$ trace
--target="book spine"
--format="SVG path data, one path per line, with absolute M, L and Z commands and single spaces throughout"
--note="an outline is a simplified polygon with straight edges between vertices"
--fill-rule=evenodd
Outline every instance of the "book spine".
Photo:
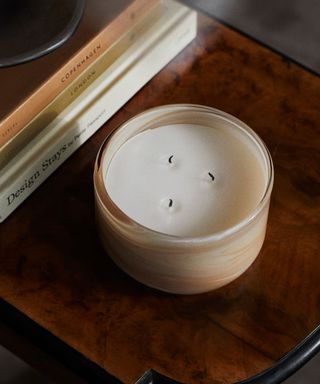
M 4 119 L 0 123 L 0 148 L 18 132 L 29 122 L 56 96 L 74 79 L 78 76 L 115 41 L 125 33 L 128 28 L 137 22 L 137 21 L 157 4 L 160 0 L 134 0 L 123 12 L 110 23 L 94 38 L 86 45 L 65 64 L 22 103 Z
M 117 81 L 87 109 L 74 121 L 66 127 L 65 133 L 46 147 L 46 151 L 40 153 L 26 169 L 9 179 L 9 183 L 0 192 L 0 223 L 11 213 L 55 170 L 78 148 L 92 135 L 118 110 L 145 84 L 169 62 L 188 44 L 196 37 L 196 12 L 189 11 L 177 25 L 170 29 L 166 35 L 146 50 L 142 56 L 126 71 L 123 77 Z
M 46 152 L 46 147 L 62 136 L 67 131 L 67 127 L 80 118 L 82 111 L 89 108 L 88 106 L 93 105 L 100 96 L 104 94 L 134 66 L 152 46 L 156 45 L 161 37 L 168 33 L 168 30 L 180 22 L 185 16 L 188 9 L 171 0 L 166 0 L 160 17 L 135 43 L 131 44 L 124 54 L 120 57 L 97 79 L 89 86 L 87 90 L 72 103 L 51 123 L 47 126 L 32 140 L 4 167 L 0 171 L 0 191 L 7 183 L 9 179 L 23 170 L 27 169 L 28 164 L 32 162 L 38 155 L 37 154 Z
M 144 33 L 159 17 L 163 8 L 161 1 L 149 12 L 137 23 L 131 28 L 119 39 L 89 66 L 83 73 L 70 84 L 50 103 L 33 119 L 22 129 L 18 132 L 0 148 L 0 170 L 29 142 L 63 111 L 69 105 L 75 100 L 118 58 Z

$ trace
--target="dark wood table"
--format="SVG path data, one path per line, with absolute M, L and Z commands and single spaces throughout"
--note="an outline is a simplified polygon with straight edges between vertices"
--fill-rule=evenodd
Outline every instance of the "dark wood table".
M 62 382 L 133 383 L 150 368 L 181 383 L 232 383 L 249 377 L 267 368 L 303 340 L 320 323 L 320 78 L 249 38 L 205 16 L 199 16 L 199 37 L 147 85 L 64 164 L 10 217 L 1 226 L 0 286 L 1 302 L 1 341 L 31 363 L 54 375 Z M 190 296 L 169 295 L 149 289 L 133 280 L 116 267 L 102 249 L 95 229 L 92 174 L 95 157 L 105 136 L 128 118 L 150 107 L 168 103 L 192 103 L 209 105 L 233 114 L 251 126 L 265 141 L 272 155 L 275 167 L 275 181 L 265 244 L 257 260 L 244 275 L 224 288 L 205 294 Z M 309 356 L 318 349 L 318 341 L 313 338 L 304 353 Z M 144 383 L 165 382 L 155 374 L 153 380 L 150 373 L 145 378 Z

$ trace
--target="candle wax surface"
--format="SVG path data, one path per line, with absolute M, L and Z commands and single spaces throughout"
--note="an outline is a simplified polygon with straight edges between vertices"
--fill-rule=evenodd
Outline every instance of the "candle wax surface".
M 261 200 L 265 191 L 267 182 L 266 167 L 262 159 L 261 150 L 248 134 L 222 121 L 211 127 L 187 124 L 175 124 L 147 130 L 136 135 L 122 145 L 105 168 L 104 180 L 107 192 L 115 204 L 129 217 L 140 224 L 158 232 L 181 237 L 205 236 L 227 229 L 243 220 L 255 209 Z

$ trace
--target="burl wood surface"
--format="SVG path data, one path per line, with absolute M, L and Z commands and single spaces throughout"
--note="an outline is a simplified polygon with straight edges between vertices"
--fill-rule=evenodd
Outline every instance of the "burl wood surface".
M 199 37 L 140 92 L 30 197 L 1 227 L 0 292 L 3 298 L 70 345 L 126 383 L 133 383 L 145 370 L 152 368 L 172 378 L 187 383 L 228 383 L 245 378 L 267 367 L 305 337 L 320 322 L 320 238 L 320 128 L 320 79 L 249 39 L 205 17 L 200 17 Z M 275 167 L 275 181 L 266 240 L 261 253 L 252 267 L 240 278 L 228 286 L 210 293 L 192 296 L 178 296 L 161 293 L 144 287 L 127 276 L 112 263 L 101 247 L 95 227 L 92 177 L 94 160 L 100 145 L 108 132 L 133 115 L 150 107 L 168 103 L 198 103 L 216 107 L 234 115 L 248 123 L 265 141 L 272 155 Z

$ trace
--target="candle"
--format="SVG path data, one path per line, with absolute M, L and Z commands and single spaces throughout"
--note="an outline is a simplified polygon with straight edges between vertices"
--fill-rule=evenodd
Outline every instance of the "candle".
M 105 142 L 98 156 L 94 174 L 97 220 L 102 241 L 108 253 L 118 265 L 134 278 L 152 287 L 175 293 L 193 293 L 204 292 L 221 286 L 235 279 L 249 267 L 258 254 L 264 240 L 273 176 L 272 163 L 266 147 L 256 134 L 242 122 L 231 116 L 208 107 L 188 105 L 175 105 L 156 108 L 139 115 L 123 125 Z

